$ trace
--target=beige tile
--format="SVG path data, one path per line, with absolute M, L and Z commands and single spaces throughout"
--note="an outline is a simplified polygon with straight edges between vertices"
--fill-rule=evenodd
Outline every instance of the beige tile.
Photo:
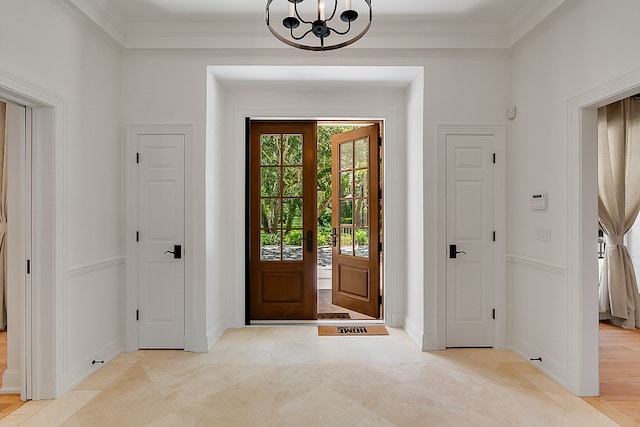
M 532 374 L 523 374 L 523 377 L 529 381 L 534 384 L 540 389 L 546 392 L 550 392 L 554 393 L 571 395 L 572 394 L 563 387 L 542 373 Z
M 102 390 L 127 371 L 131 366 L 127 364 L 107 364 L 97 371 L 75 388 L 77 390 Z
M 390 328 L 390 335 L 383 337 L 318 337 L 316 327 L 242 327 L 227 331 L 209 353 L 147 350 L 123 354 L 98 371 L 72 392 L 53 402 L 28 402 L 21 411 L 0 421 L 0 425 L 62 426 L 66 427 L 135 426 L 317 426 L 338 425 L 371 426 L 404 425 L 463 426 L 611 426 L 607 418 L 548 378 L 528 362 L 510 352 L 485 349 L 452 349 L 436 352 L 421 353 L 403 330 Z
M 591 412 L 566 412 L 563 422 L 562 427 L 616 427 L 619 425 L 602 414 L 597 412 L 595 414 Z
M 74 415 L 65 421 L 61 426 L 62 427 L 81 427 L 81 424 L 79 420 L 77 415 L 74 414 Z
M 5 417 L 0 420 L 0 427 L 13 427 L 19 425 L 28 419 L 32 415 L 24 414 L 15 414 L 15 412 Z
M 122 353 L 111 361 L 109 364 L 133 364 L 137 363 L 139 359 L 143 357 L 143 351 L 138 351 L 134 352 L 126 352 Z
M 276 418 L 269 425 L 301 426 L 326 425 L 361 425 L 392 426 L 393 424 L 370 411 L 358 403 L 327 387 L 319 386 L 319 387 L 286 403 L 275 410 Z
M 562 408 L 569 412 L 588 413 L 596 414 L 600 413 L 596 409 L 580 398 L 574 395 L 564 393 L 546 392 L 545 394 L 551 398 L 554 402 Z
M 21 426 L 28 427 L 45 427 L 58 426 L 62 424 L 75 414 L 81 408 L 99 393 L 96 391 L 90 391 L 80 390 L 78 391 L 70 391 L 58 399 L 45 406 L 25 421 Z
M 32 415 L 34 414 L 48 405 L 54 401 L 51 400 L 33 400 L 24 403 L 21 407 L 15 410 L 12 414 L 23 414 Z
M 488 421 L 493 420 L 499 425 L 546 426 L 562 426 L 565 411 L 554 403 L 545 393 L 533 387 L 529 388 L 506 387 L 502 385 L 489 383 L 484 387 L 462 421 L 462 425 L 475 419 Z
M 171 413 L 172 409 L 153 383 L 139 365 L 134 365 L 83 407 L 76 414 L 81 425 L 94 427 L 103 426 L 138 426 L 155 421 Z
M 185 426 L 185 425 L 176 413 L 171 413 L 166 416 L 162 418 L 152 422 L 144 425 L 144 427 L 181 427 Z

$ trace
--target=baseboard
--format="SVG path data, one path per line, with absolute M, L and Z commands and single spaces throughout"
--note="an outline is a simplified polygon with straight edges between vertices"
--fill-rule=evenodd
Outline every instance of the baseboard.
M 395 313 L 385 312 L 384 321 L 385 319 L 385 325 L 389 327 L 398 327 L 396 328 L 404 327 L 404 323 L 406 315 L 403 313 Z
M 207 336 L 207 349 L 202 351 L 206 352 L 210 351 L 215 344 L 220 338 L 223 335 L 227 328 L 223 328 L 215 327 L 208 331 Z
M 424 335 L 421 329 L 418 325 L 413 322 L 408 318 L 405 318 L 404 325 L 404 329 L 411 339 L 421 350 L 425 351 L 424 342 Z
M 63 380 L 62 389 L 60 395 L 65 393 L 77 386 L 107 363 L 114 359 L 124 351 L 124 344 L 122 338 L 118 338 L 110 344 L 99 351 L 92 357 L 66 373 L 63 374 Z M 98 360 L 105 362 L 93 364 L 93 360 Z
M 21 374 L 19 370 L 8 370 L 3 373 L 2 383 L 3 385 L 0 390 L 0 394 L 17 394 L 21 393 Z
M 522 339 L 513 336 L 508 339 L 511 344 L 507 348 L 530 363 L 551 379 L 562 386 L 566 389 L 573 392 L 568 385 L 566 379 L 568 376 L 568 372 L 566 368 L 563 368 L 563 364 L 558 362 L 558 360 L 539 350 Z M 542 362 L 529 360 L 532 358 L 536 358 L 538 357 L 542 357 Z

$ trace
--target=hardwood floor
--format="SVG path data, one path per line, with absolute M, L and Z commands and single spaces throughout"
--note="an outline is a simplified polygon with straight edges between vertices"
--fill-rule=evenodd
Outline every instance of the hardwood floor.
M 20 400 L 19 394 L 9 394 L 5 395 L 0 395 L 0 419 L 5 417 L 20 407 L 25 403 Z M 6 331 L 0 331 L 0 388 L 2 385 L 2 373 L 7 369 L 7 332 Z
M 640 329 L 632 330 L 627 330 L 604 323 L 600 323 L 599 343 L 600 367 L 600 397 L 584 399 L 589 403 L 622 426 L 640 426 Z

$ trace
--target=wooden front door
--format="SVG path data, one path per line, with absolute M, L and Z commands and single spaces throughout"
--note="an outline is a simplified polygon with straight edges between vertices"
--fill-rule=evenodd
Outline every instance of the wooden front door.
M 376 318 L 380 318 L 380 287 L 379 214 L 380 210 L 379 185 L 379 148 L 380 134 L 379 125 L 377 124 L 332 136 L 332 180 L 333 184 L 332 205 L 333 237 L 333 273 L 332 300 L 333 304 Z
M 316 122 L 262 122 L 252 121 L 250 132 L 250 297 L 250 320 L 315 319 L 317 310 L 316 219 Z

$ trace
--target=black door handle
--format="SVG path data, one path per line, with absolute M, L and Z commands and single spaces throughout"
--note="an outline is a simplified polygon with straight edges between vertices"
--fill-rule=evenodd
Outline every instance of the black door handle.
M 457 251 L 457 245 L 453 244 L 451 244 L 449 248 L 449 256 L 452 260 L 453 259 L 457 258 L 457 254 L 461 253 L 465 255 L 467 255 L 468 254 L 464 251 Z
M 335 248 L 337 245 L 337 229 L 335 228 L 333 228 L 332 233 L 332 243 Z
M 306 237 L 307 243 L 307 252 L 310 253 L 313 251 L 313 234 L 311 230 L 310 229 L 307 233 L 307 239 Z
M 174 259 L 181 259 L 182 257 L 182 252 L 181 245 L 174 245 L 174 251 L 165 251 L 164 254 L 170 253 L 174 255 Z

